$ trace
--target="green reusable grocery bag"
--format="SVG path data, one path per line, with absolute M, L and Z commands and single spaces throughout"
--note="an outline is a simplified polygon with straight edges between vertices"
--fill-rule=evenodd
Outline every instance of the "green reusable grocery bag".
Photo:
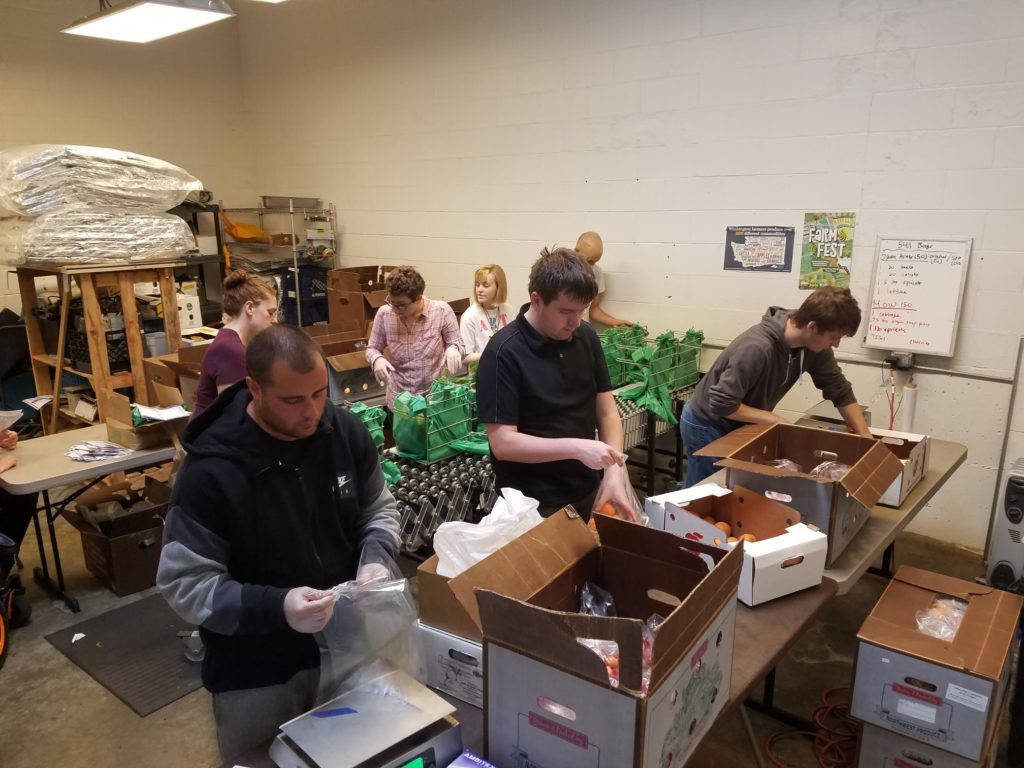
M 349 409 L 352 414 L 358 416 L 370 433 L 375 445 L 379 448 L 384 444 L 384 430 L 383 426 L 386 419 L 386 412 L 383 407 L 375 406 L 368 406 L 363 403 L 356 402 L 351 405 Z

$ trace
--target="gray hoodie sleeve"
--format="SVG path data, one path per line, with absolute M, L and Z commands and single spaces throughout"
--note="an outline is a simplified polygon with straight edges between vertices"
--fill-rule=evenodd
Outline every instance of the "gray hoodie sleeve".
M 707 395 L 708 405 L 712 415 L 720 419 L 728 418 L 742 404 L 765 409 L 765 404 L 757 402 L 748 402 L 748 395 L 760 388 L 758 384 L 768 363 L 768 357 L 765 346 L 750 342 L 729 351 L 730 357 L 717 380 L 708 388 Z
M 823 397 L 831 401 L 837 408 L 856 403 L 852 385 L 846 378 L 835 359 L 834 353 L 830 349 L 819 353 L 808 353 L 807 370 L 817 388 L 822 391 Z
M 393 558 L 397 557 L 399 545 L 399 518 L 396 499 L 388 488 L 381 468 L 377 450 L 367 429 L 356 417 L 346 414 L 350 421 L 355 459 L 359 466 L 360 483 L 360 511 L 355 528 L 361 535 L 360 545 L 364 547 L 371 542 L 379 542 Z

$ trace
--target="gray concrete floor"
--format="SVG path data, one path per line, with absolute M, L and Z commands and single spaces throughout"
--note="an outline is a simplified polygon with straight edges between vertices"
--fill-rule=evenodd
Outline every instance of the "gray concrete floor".
M 219 765 L 208 693 L 201 689 L 142 719 L 56 650 L 43 636 L 151 593 L 121 599 L 108 592 L 85 570 L 77 531 L 61 520 L 58 527 L 69 590 L 80 599 L 82 611 L 77 616 L 47 595 L 27 577 L 34 613 L 31 625 L 12 632 L 10 656 L 0 674 L 0 767 L 9 768 L 60 766 L 66 768 L 126 765 L 194 768 Z M 778 669 L 776 704 L 792 712 L 810 718 L 822 691 L 833 686 L 849 686 L 856 631 L 885 586 L 882 579 L 866 575 L 849 595 L 836 599 L 796 645 Z M 897 561 L 972 580 L 983 571 L 981 559 L 976 553 L 906 533 L 897 543 Z M 711 747 L 717 758 L 707 764 L 755 765 L 738 713 L 717 722 Z M 796 768 L 818 766 L 808 741 L 788 740 L 779 746 L 777 754 Z M 750 716 L 759 743 L 788 728 L 768 718 L 753 712 Z M 38 559 L 31 529 L 22 553 L 28 575 Z M 1008 768 L 1005 755 L 996 765 Z

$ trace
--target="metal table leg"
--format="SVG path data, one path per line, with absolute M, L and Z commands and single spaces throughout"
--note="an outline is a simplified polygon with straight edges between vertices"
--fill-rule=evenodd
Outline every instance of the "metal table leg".
M 53 554 L 55 574 L 57 578 L 56 582 L 50 577 L 46 554 L 38 520 L 38 508 L 33 516 L 36 530 L 40 561 L 40 567 L 35 568 L 33 574 L 36 581 L 47 591 L 62 600 L 72 611 L 78 613 L 80 609 L 78 601 L 66 593 L 66 588 L 60 559 L 59 550 L 54 523 L 56 518 L 73 496 L 64 501 L 60 509 L 55 511 L 49 497 L 49 492 L 44 490 L 43 494 L 44 506 L 43 510 L 48 528 L 51 550 Z M 77 496 L 84 488 L 73 495 Z M 88 487 L 95 483 L 90 483 Z

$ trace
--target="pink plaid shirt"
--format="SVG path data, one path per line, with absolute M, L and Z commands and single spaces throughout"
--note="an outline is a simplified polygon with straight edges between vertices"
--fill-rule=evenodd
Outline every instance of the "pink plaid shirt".
M 455 345 L 464 357 L 465 352 L 454 310 L 445 302 L 424 298 L 424 311 L 408 326 L 388 303 L 380 307 L 375 317 L 366 355 L 371 368 L 386 347 L 390 352 L 389 358 L 395 369 L 387 386 L 386 393 L 387 407 L 392 408 L 397 394 L 404 391 L 422 395 L 440 375 L 444 362 L 444 352 L 449 345 Z

